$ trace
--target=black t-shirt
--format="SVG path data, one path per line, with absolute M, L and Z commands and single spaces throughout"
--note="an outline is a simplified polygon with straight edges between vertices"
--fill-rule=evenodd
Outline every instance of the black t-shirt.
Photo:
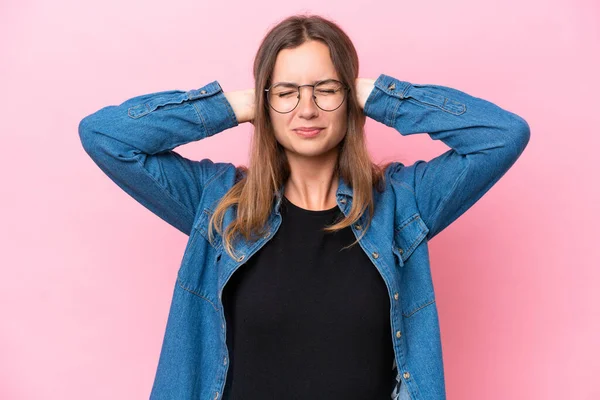
M 354 399 L 358 400 L 389 399 L 395 383 L 395 375 L 392 369 L 394 359 L 390 323 L 390 309 L 389 298 L 384 280 L 358 243 L 348 249 L 340 249 L 356 240 L 350 227 L 333 233 L 325 233 L 320 229 L 344 216 L 338 206 L 328 210 L 313 211 L 298 207 L 284 197 L 281 205 L 282 223 L 273 238 L 258 251 L 230 277 L 222 294 L 227 322 L 227 343 L 230 358 L 224 395 L 226 399 L 236 400 L 273 399 Z

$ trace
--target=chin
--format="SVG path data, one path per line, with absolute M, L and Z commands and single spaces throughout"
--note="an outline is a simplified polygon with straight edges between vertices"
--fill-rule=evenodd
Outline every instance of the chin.
M 328 146 L 328 144 L 318 143 L 300 143 L 295 145 L 293 149 L 286 148 L 287 151 L 299 156 L 308 157 L 312 157 L 321 156 L 336 150 L 337 146 Z

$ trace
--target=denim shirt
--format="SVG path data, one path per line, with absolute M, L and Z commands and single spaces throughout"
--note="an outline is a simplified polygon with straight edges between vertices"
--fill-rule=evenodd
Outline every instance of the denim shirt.
M 280 208 L 284 185 L 276 192 L 265 235 L 252 241 L 241 240 L 235 243 L 235 258 L 228 255 L 218 234 L 209 242 L 207 224 L 220 199 L 244 174 L 232 164 L 208 159 L 190 160 L 173 151 L 174 147 L 208 137 L 239 124 L 219 82 L 213 81 L 200 88 L 187 91 L 171 90 L 133 97 L 119 105 L 107 106 L 84 118 L 79 125 L 80 140 L 86 152 L 103 172 L 123 190 L 148 209 L 189 237 L 177 275 L 163 342 L 150 399 L 194 399 L 203 400 L 227 398 L 228 353 L 224 312 L 221 299 L 223 288 L 234 272 L 274 236 L 281 223 Z M 390 336 L 395 354 L 396 385 L 389 397 L 398 400 L 441 400 L 446 398 L 440 330 L 427 243 L 473 205 L 504 175 L 522 153 L 530 138 L 529 125 L 523 118 L 490 102 L 451 88 L 432 84 L 413 84 L 381 73 L 364 106 L 364 114 L 404 135 L 427 133 L 432 139 L 444 142 L 451 149 L 428 161 L 418 160 L 409 166 L 396 161 L 385 171 L 386 183 L 383 192 L 374 191 L 375 211 L 371 224 L 359 244 L 385 282 L 390 300 Z M 352 187 L 340 178 L 336 194 L 337 206 L 347 216 L 353 200 Z M 351 227 L 357 238 L 366 223 L 365 216 Z M 235 219 L 235 210 L 231 206 L 224 215 L 224 227 Z

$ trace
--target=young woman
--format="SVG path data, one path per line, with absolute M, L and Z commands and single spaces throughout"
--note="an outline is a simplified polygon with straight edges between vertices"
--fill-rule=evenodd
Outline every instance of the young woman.
M 524 119 L 490 102 L 445 86 L 409 83 L 382 73 L 377 79 L 358 78 L 359 62 L 350 38 L 334 23 L 317 16 L 292 16 L 274 27 L 264 38 L 254 62 L 255 89 L 224 93 L 217 80 L 190 91 L 173 90 L 137 96 L 118 105 L 105 107 L 81 120 L 79 131 L 84 149 L 108 177 L 145 207 L 190 237 L 178 273 L 151 399 L 390 399 L 437 400 L 446 399 L 439 324 L 428 254 L 428 242 L 481 198 L 517 160 L 529 141 L 529 126 Z M 450 146 L 449 150 L 427 162 L 420 160 L 408 166 L 396 161 L 382 166 L 373 164 L 365 146 L 364 126 L 366 115 L 406 135 L 424 133 Z M 247 121 L 255 125 L 248 168 L 208 159 L 188 160 L 172 150 L 180 145 L 205 138 Z

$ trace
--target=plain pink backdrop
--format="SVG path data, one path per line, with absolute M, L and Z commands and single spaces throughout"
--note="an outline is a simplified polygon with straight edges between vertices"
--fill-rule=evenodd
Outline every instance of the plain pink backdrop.
M 429 244 L 441 327 L 448 398 L 452 400 L 600 399 L 600 346 L 599 161 L 596 146 L 600 145 L 600 5 L 593 0 L 527 1 L 332 2 L 305 1 L 298 7 L 278 1 L 181 1 L 168 5 L 163 1 L 3 1 L 0 7 L 2 154 L 0 158 L 1 190 L 0 365 L 0 399 L 147 399 L 154 379 L 176 275 L 188 238 L 152 214 L 119 189 L 87 156 L 78 140 L 78 122 L 100 108 L 145 93 L 171 89 L 190 90 L 217 79 L 226 92 L 253 87 L 251 68 L 255 51 L 266 30 L 286 16 L 299 12 L 318 13 L 339 23 L 354 41 L 361 61 L 360 76 L 375 79 L 381 72 L 410 82 L 446 85 L 490 101 L 525 118 L 531 127 L 531 141 L 516 165 L 474 206 Z M 367 131 L 369 148 L 375 162 L 428 160 L 449 148 L 424 134 L 406 137 L 368 118 Z M 244 123 L 217 136 L 176 149 L 187 157 L 245 164 L 252 126 Z

